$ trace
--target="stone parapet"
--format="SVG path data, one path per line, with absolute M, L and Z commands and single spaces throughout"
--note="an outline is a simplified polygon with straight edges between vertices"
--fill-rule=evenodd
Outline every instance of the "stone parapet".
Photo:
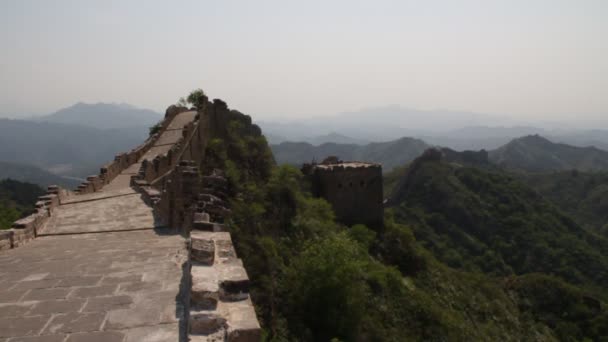
M 45 226 L 55 210 L 67 196 L 67 191 L 55 185 L 49 186 L 45 195 L 39 197 L 35 207 L 35 212 L 14 222 L 11 228 L 5 231 L 0 232 L 0 250 L 3 250 L 18 247 L 35 238 L 43 227 Z
M 153 134 L 142 144 L 128 152 L 116 155 L 113 161 L 101 167 L 99 175 L 89 176 L 86 181 L 81 184 L 74 192 L 77 194 L 86 194 L 98 191 L 105 185 L 109 183 L 125 170 L 140 160 L 156 143 L 163 132 L 167 129 L 174 118 L 179 114 L 189 110 L 184 107 L 170 106 L 167 110 L 164 118 L 161 122 L 160 130 L 157 133 Z
M 221 341 L 261 341 L 261 329 L 252 303 L 249 294 L 249 279 L 241 260 L 237 258 L 229 232 L 216 232 L 192 231 L 190 240 L 191 288 L 189 322 L 189 330 L 191 341 L 203 340 L 203 338 L 216 338 Z
M 190 237 L 190 250 L 189 269 L 191 275 L 189 309 L 190 316 L 186 320 L 191 341 L 261 341 L 261 329 L 249 293 L 249 278 L 241 260 L 236 255 L 226 221 L 231 212 L 229 207 L 228 184 L 220 169 L 202 177 L 198 168 L 205 159 L 205 149 L 211 136 L 220 138 L 227 135 L 228 125 L 232 119 L 246 120 L 246 126 L 260 134 L 258 127 L 251 124 L 249 117 L 230 111 L 224 103 L 218 100 L 199 111 L 194 121 L 183 127 L 181 136 L 166 152 L 156 155 L 154 159 L 142 161 L 138 173 L 131 178 L 131 186 L 142 194 L 145 201 L 153 207 L 155 218 L 164 225 Z

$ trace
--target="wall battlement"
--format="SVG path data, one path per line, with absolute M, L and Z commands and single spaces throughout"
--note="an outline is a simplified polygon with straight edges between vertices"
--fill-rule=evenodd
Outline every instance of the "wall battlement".
M 237 256 L 225 219 L 230 213 L 226 190 L 227 182 L 220 169 L 203 176 L 200 171 L 204 166 L 206 146 L 211 138 L 225 136 L 229 130 L 228 125 L 235 120 L 243 124 L 248 133 L 261 135 L 260 129 L 251 123 L 251 118 L 228 108 L 224 101 L 206 102 L 200 110 L 196 111 L 174 106 L 168 108 L 159 132 L 150 136 L 143 144 L 126 153 L 118 154 L 113 161 L 101 167 L 99 175 L 91 176 L 74 191 L 62 190 L 55 186 L 50 187 L 47 195 L 40 197 L 36 213 L 16 222 L 12 229 L 0 235 L 0 249 L 13 248 L 36 236 L 38 230 L 43 229 L 55 209 L 63 204 L 67 207 L 80 203 L 110 203 L 113 199 L 100 199 L 134 195 L 129 185 L 140 193 L 145 202 L 152 207 L 154 219 L 148 214 L 157 229 L 178 231 L 187 239 L 189 255 L 184 267 L 187 293 L 184 297 L 185 314 L 182 321 L 193 340 L 236 341 L 251 342 L 261 340 L 261 330 L 249 292 L 249 278 L 241 260 Z
M 262 134 L 256 126 L 252 126 L 250 117 L 230 110 L 222 100 L 209 101 L 198 113 L 195 120 L 184 127 L 180 139 L 165 153 L 159 154 L 151 160 L 143 160 L 137 174 L 131 177 L 131 185 L 141 192 L 146 200 L 153 208 L 156 219 L 163 224 L 190 237 L 190 262 L 189 269 L 191 277 L 188 317 L 188 329 L 192 337 L 203 336 L 207 339 L 221 341 L 260 341 L 261 331 L 249 293 L 249 277 L 232 244 L 232 238 L 224 221 L 230 213 L 226 192 L 227 181 L 220 170 L 215 170 L 210 174 L 202 175 L 200 171 L 204 165 L 206 147 L 211 139 L 226 134 L 229 122 L 239 120 L 250 124 L 253 134 Z

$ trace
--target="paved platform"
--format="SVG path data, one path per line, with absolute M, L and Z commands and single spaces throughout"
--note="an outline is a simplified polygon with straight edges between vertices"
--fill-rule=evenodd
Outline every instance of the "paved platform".
M 161 231 L 148 230 L 144 231 L 40 237 L 21 248 L 13 249 L 0 254 L 0 341 L 180 341 L 180 319 L 183 315 L 182 298 L 182 267 L 187 257 L 184 239 L 177 235 L 163 235 Z
M 86 199 L 81 202 L 72 201 L 68 204 L 61 205 L 51 218 L 46 227 L 39 232 L 39 236 L 63 234 L 74 234 L 100 232 L 108 232 L 150 229 L 161 226 L 154 221 L 152 208 L 144 203 L 139 193 L 130 192 L 126 194 L 116 193 L 106 193 L 106 197 L 101 197 L 94 199 Z
M 188 258 L 184 237 L 174 234 L 170 234 L 155 222 L 152 210 L 129 185 L 131 175 L 138 171 L 142 158 L 98 192 L 68 197 L 56 208 L 50 221 L 39 233 L 37 238 L 23 246 L 0 253 L 0 342 L 42 341 L 47 342 L 93 342 L 97 341 L 145 342 L 186 341 L 186 336 L 183 304 L 188 288 L 189 271 L 182 270 Z M 144 157 L 152 159 L 158 154 L 166 152 L 181 135 L 181 128 L 193 120 L 196 112 L 187 112 L 177 115 L 159 141 L 162 145 L 151 149 Z

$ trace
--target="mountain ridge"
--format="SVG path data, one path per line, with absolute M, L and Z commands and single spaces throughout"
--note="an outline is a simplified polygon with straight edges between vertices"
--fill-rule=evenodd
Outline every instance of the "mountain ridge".
M 32 121 L 43 122 L 64 123 L 66 124 L 79 125 L 101 129 L 112 129 L 151 126 L 157 122 L 162 118 L 161 114 L 151 110 L 138 108 L 132 105 L 124 103 L 106 103 L 100 102 L 91 104 L 82 102 L 77 102 L 76 104 L 56 111 L 50 114 L 37 117 Z
M 507 169 L 534 172 L 562 171 L 576 169 L 586 171 L 598 171 L 608 169 L 608 152 L 593 146 L 587 147 L 579 147 L 561 143 L 555 143 L 539 135 L 530 135 L 515 139 L 495 150 L 489 151 L 490 160 L 494 163 Z

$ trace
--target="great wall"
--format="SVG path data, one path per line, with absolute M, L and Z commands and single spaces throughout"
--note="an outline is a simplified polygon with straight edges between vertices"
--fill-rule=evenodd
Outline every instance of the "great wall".
M 230 120 L 245 122 L 251 134 L 262 134 L 249 117 L 231 110 L 220 100 L 213 100 L 197 111 L 175 106 L 169 107 L 157 133 L 130 152 L 117 155 L 114 161 L 102 167 L 99 175 L 90 177 L 73 192 L 50 185 L 47 194 L 39 199 L 35 213 L 14 223 L 11 230 L 0 232 L 0 341 L 213 341 L 260 341 L 261 331 L 248 291 L 249 279 L 241 260 L 237 257 L 228 227 L 223 224 L 225 216 L 230 213 L 224 189 L 226 182 L 220 169 L 203 176 L 199 171 L 210 137 L 223 135 Z

